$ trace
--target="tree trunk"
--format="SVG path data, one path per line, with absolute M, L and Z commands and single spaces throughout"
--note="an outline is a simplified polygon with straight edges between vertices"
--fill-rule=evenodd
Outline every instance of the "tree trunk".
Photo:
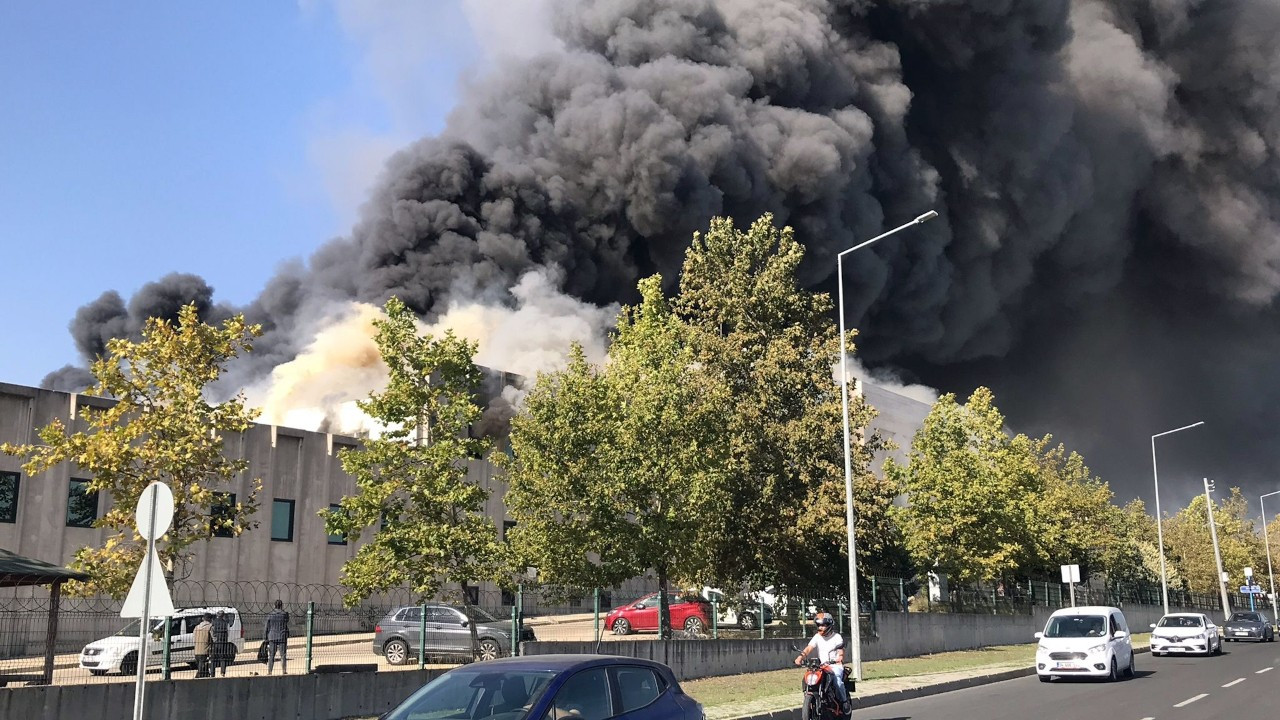
M 464 581 L 461 585 L 462 593 L 462 602 L 467 619 L 471 640 L 471 644 L 473 655 L 473 660 L 480 660 L 480 652 L 478 634 L 472 605 L 470 602 L 468 590 L 470 585 Z
M 656 569 L 659 582 L 659 599 L 658 603 L 659 613 L 659 635 L 662 640 L 671 639 L 672 631 L 670 619 L 668 588 L 669 580 L 666 566 L 658 566 Z

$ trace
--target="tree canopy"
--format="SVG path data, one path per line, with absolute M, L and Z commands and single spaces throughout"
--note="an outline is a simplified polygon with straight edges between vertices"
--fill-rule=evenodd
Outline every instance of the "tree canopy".
M 93 580 L 68 586 L 71 592 L 120 596 L 127 592 L 146 550 L 134 527 L 134 508 L 143 490 L 155 480 L 168 484 L 174 496 L 175 510 L 171 528 L 156 545 L 167 574 L 185 578 L 195 545 L 216 534 L 235 536 L 257 525 L 258 484 L 232 502 L 228 486 L 249 468 L 247 459 L 226 457 L 224 436 L 248 431 L 257 412 L 247 409 L 242 394 L 220 402 L 210 402 L 208 388 L 220 378 L 227 363 L 250 348 L 261 330 L 236 314 L 217 327 L 201 322 L 194 304 L 181 307 L 175 322 L 164 318 L 148 318 L 138 341 L 121 338 L 108 341 L 105 354 L 92 362 L 91 371 L 97 383 L 86 394 L 114 401 L 108 408 L 80 405 L 78 423 L 85 429 L 74 431 L 58 419 L 38 431 L 40 444 L 4 445 L 0 450 L 25 459 L 24 471 L 34 476 L 66 462 L 88 478 L 87 491 L 108 493 L 111 507 L 93 525 L 111 530 L 103 546 L 78 549 L 72 566 L 89 574 Z

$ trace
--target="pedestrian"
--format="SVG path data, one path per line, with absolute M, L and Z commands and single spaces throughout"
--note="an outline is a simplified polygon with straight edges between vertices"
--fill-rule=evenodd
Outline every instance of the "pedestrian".
M 289 614 L 282 609 L 282 601 L 277 599 L 274 604 L 274 609 L 266 618 L 266 639 L 269 644 L 267 659 L 267 675 L 272 674 L 277 650 L 280 654 L 282 674 L 287 674 L 287 644 L 289 636 Z
M 196 678 L 202 678 L 211 676 L 209 658 L 213 615 L 205 612 L 201 622 L 194 629 L 194 650 L 196 665 Z
M 212 660 L 212 665 L 210 675 L 215 675 L 221 669 L 221 675 L 225 678 L 231 655 L 229 637 L 229 623 L 224 610 L 218 610 L 213 618 L 211 628 L 211 638 L 212 642 L 210 656 Z

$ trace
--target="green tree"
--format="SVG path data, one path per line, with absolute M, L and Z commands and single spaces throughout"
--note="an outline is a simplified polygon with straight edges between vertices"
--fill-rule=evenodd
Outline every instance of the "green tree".
M 672 313 L 662 293 L 659 276 L 640 281 L 641 304 L 622 311 L 604 369 L 592 368 L 575 346 L 566 370 L 540 376 L 511 427 L 511 455 L 499 459 L 508 476 L 507 508 L 517 523 L 510 536 L 519 563 L 537 567 L 542 579 L 550 583 L 581 586 L 614 585 L 652 569 L 659 579 L 661 632 L 669 632 L 668 592 L 672 583 L 690 583 L 706 570 L 705 556 L 697 541 L 709 507 L 715 507 L 710 492 L 719 487 L 716 476 L 724 463 L 720 426 L 730 399 L 723 382 L 696 361 L 685 326 Z
M 321 511 L 328 532 L 357 539 L 368 527 L 374 534 L 343 567 L 343 583 L 350 589 L 344 601 L 352 605 L 373 593 L 407 586 L 421 599 L 438 598 L 448 583 L 461 587 L 458 599 L 472 613 L 467 591 L 469 581 L 499 578 L 501 554 L 494 521 L 483 513 L 488 492 L 467 479 L 468 460 L 484 456 L 490 441 L 469 437 L 469 427 L 482 414 L 473 397 L 482 376 L 473 361 L 476 345 L 447 332 L 440 338 L 419 334 L 414 314 L 395 296 L 385 304 L 385 317 L 374 321 L 376 343 L 389 372 L 388 386 L 357 405 L 384 429 L 379 437 L 367 439 L 360 448 L 342 450 L 339 456 L 344 470 L 356 480 L 356 494 L 343 498 L 338 509 Z M 470 623 L 477 653 L 475 622 Z
M 1199 494 L 1184 508 L 1174 516 L 1164 521 L 1164 537 L 1168 554 L 1167 561 L 1176 567 L 1178 574 L 1185 583 L 1184 588 L 1192 592 L 1214 594 L 1219 592 L 1218 574 L 1208 522 L 1208 507 L 1204 494 Z M 1238 488 L 1232 488 L 1228 497 L 1221 502 L 1214 501 L 1214 519 L 1218 526 L 1218 538 L 1224 571 L 1230 573 L 1232 585 L 1243 585 L 1243 567 L 1251 567 L 1260 575 L 1258 568 L 1265 568 L 1266 559 L 1260 530 L 1248 513 L 1248 503 Z
M 33 476 L 67 462 L 89 476 L 88 490 L 108 493 L 112 506 L 94 525 L 111 530 L 103 546 L 78 549 L 72 566 L 87 572 L 93 580 L 68 588 L 73 592 L 121 596 L 128 591 L 146 548 L 134 529 L 134 510 L 141 492 L 155 480 L 169 484 L 176 507 L 171 528 L 156 546 L 168 575 L 183 578 L 195 543 L 208 539 L 213 532 L 237 534 L 256 526 L 259 481 L 253 491 L 229 506 L 219 492 L 248 468 L 248 460 L 228 458 L 224 452 L 224 435 L 249 430 L 256 413 L 247 409 L 242 395 L 215 404 L 207 399 L 207 388 L 220 377 L 227 362 L 251 348 L 251 340 L 262 332 L 237 314 L 216 328 L 201 321 L 193 304 L 179 310 L 176 324 L 160 317 L 147 320 L 140 340 L 114 339 L 107 343 L 107 353 L 90 366 L 97 384 L 87 394 L 114 400 L 106 409 L 82 405 L 78 411 L 85 430 L 73 432 L 58 419 L 38 431 L 40 444 L 3 445 L 3 452 L 24 458 L 24 471 Z
M 908 506 L 897 511 L 909 551 L 919 566 L 948 572 L 961 582 L 996 579 L 1035 562 L 1038 552 L 1039 493 L 1044 483 L 1038 445 L 1024 436 L 1009 438 L 1004 431 L 1004 419 L 995 406 L 992 392 L 980 386 L 962 406 L 951 393 L 938 399 L 914 438 L 907 465 L 886 461 L 886 475 L 908 495 Z
M 840 389 L 833 377 L 839 346 L 830 297 L 802 289 L 796 275 L 805 252 L 790 228 L 777 229 L 770 214 L 762 216 L 744 233 L 728 218 L 713 219 L 706 234 L 696 234 L 686 254 L 678 295 L 673 302 L 676 314 L 687 326 L 701 367 L 725 381 L 735 401 L 720 426 L 727 464 L 715 477 L 718 486 L 710 490 L 699 547 L 710 554 L 706 581 L 719 584 L 779 582 L 788 586 L 844 578 L 845 514 Z M 872 454 L 882 445 L 875 435 L 851 443 L 860 556 L 875 563 L 895 543 L 896 533 L 887 513 L 896 490 L 869 471 Z M 875 414 L 856 394 L 850 398 L 851 426 L 864 429 Z

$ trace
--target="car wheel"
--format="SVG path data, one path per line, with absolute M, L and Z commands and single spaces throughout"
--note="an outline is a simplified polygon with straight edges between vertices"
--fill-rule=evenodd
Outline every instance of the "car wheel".
M 403 640 L 397 639 L 393 639 L 384 644 L 383 653 L 389 663 L 395 665 L 401 665 L 407 662 L 409 651 L 407 644 Z
M 484 661 L 496 659 L 502 655 L 501 648 L 497 641 L 491 638 L 484 638 L 479 641 L 478 649 L 479 651 L 478 656 L 480 660 Z
M 130 675 L 136 673 L 137 669 L 138 656 L 137 652 L 129 652 L 122 660 L 120 666 L 121 675 Z
M 739 627 L 743 630 L 751 630 L 756 628 L 756 621 L 753 613 L 745 612 L 739 616 L 738 621 Z
M 1119 678 L 1119 672 L 1116 660 L 1113 655 L 1110 662 L 1110 670 L 1107 678 L 1109 682 L 1116 682 Z
M 695 615 L 687 618 L 684 624 L 684 631 L 695 634 L 702 634 L 704 627 L 704 623 L 701 617 Z
M 1218 643 L 1214 646 L 1212 654 L 1219 657 L 1222 653 L 1222 640 L 1223 639 L 1219 638 Z
M 1050 675 L 1038 675 L 1039 681 L 1043 683 L 1047 683 L 1051 682 L 1052 678 Z
M 102 676 L 106 674 L 106 670 L 96 669 L 91 669 L 90 671 L 91 675 L 96 676 Z
M 630 622 L 624 618 L 618 618 L 613 625 L 612 630 L 615 635 L 624 636 L 630 634 L 632 630 Z
M 1131 679 L 1136 677 L 1136 656 L 1132 651 L 1129 665 L 1125 672 L 1125 676 Z

